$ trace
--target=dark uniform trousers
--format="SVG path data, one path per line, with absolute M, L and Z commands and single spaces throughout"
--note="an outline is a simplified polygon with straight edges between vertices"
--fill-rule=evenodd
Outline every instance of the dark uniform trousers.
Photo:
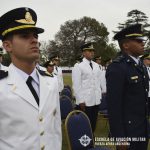
M 93 133 L 95 131 L 97 119 L 98 115 L 99 105 L 95 105 L 95 106 L 86 107 L 88 106 L 85 107 L 85 112 L 89 119 L 91 124 L 92 129 Z M 80 105 L 76 105 L 76 109 L 81 110 L 79 106 Z
M 135 61 L 132 58 L 125 54 L 123 54 L 117 58 L 109 65 L 107 71 L 106 70 L 107 91 L 106 98 L 108 106 L 108 110 L 109 118 L 110 129 L 112 137 L 122 138 L 131 137 L 140 138 L 144 138 L 147 140 L 143 141 L 136 141 L 138 142 L 132 141 L 130 143 L 129 150 L 147 150 L 148 140 L 148 117 L 149 113 L 148 106 L 148 87 L 149 89 L 148 80 L 148 75 L 145 66 L 141 67 L 137 65 Z

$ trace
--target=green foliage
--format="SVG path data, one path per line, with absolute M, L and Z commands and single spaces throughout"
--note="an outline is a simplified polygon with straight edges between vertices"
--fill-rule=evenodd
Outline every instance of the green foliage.
M 148 22 L 148 18 L 145 13 L 142 12 L 136 9 L 134 10 L 132 10 L 129 12 L 127 14 L 128 19 L 123 23 L 119 23 L 119 26 L 117 27 L 120 31 L 121 30 L 126 27 L 133 24 L 142 24 L 145 28 L 150 26 L 150 24 Z M 114 31 L 117 32 L 119 31 Z
M 144 29 L 144 34 L 147 38 L 148 39 L 146 43 L 146 49 L 150 49 L 150 41 L 149 43 L 150 39 L 150 33 L 149 29 L 150 25 L 148 22 L 148 18 L 145 13 L 136 9 L 134 10 L 132 10 L 129 12 L 127 14 L 128 19 L 123 23 L 119 23 L 118 27 L 116 27 L 120 30 L 119 31 L 123 29 L 128 26 L 134 24 L 142 24 Z M 117 33 L 118 31 L 114 31 L 112 32 Z
M 88 17 L 83 17 L 83 18 L 76 20 L 71 20 L 67 21 L 62 25 L 61 25 L 60 29 L 55 36 L 55 40 L 49 42 L 49 49 L 48 53 L 51 55 L 54 52 L 58 52 L 62 59 L 62 60 L 61 64 L 66 66 L 66 65 L 70 66 L 74 65 L 76 57 L 82 54 L 81 53 L 80 46 L 83 44 L 87 42 L 93 42 L 96 47 L 96 53 L 103 55 L 108 55 L 104 53 L 106 53 L 106 49 L 108 49 L 113 52 L 108 53 L 111 54 L 114 52 L 115 47 L 113 47 L 109 46 L 108 41 L 108 37 L 109 33 L 108 33 L 107 29 L 103 23 L 99 23 L 96 19 Z M 113 56 L 108 56 L 111 57 Z

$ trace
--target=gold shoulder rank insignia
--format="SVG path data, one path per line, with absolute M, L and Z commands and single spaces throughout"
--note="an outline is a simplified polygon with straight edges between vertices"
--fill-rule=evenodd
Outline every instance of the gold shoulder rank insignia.
M 53 77 L 53 74 L 52 74 L 47 71 L 45 71 L 45 75 L 46 74 L 51 77 Z

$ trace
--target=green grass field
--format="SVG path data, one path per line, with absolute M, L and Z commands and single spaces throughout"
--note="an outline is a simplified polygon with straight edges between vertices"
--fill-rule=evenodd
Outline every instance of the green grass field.
M 108 119 L 103 117 L 103 116 L 99 114 L 97 122 L 96 129 L 95 134 L 94 132 L 95 137 L 108 137 L 109 129 Z M 63 138 L 62 143 L 62 150 L 69 150 L 67 140 L 65 131 L 64 122 L 62 122 L 62 136 L 63 134 L 62 140 Z M 71 74 L 64 74 L 63 77 L 64 81 L 64 85 L 70 85 L 72 88 Z M 106 146 L 108 147 L 112 150 L 116 150 L 115 147 L 116 146 Z M 148 150 L 150 150 L 150 143 L 149 141 L 149 146 Z M 105 146 L 103 145 L 102 145 L 100 146 Z

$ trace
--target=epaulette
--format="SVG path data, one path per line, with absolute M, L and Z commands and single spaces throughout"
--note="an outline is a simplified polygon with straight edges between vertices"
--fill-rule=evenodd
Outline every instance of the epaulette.
M 44 76 L 54 77 L 52 73 L 51 75 L 50 73 L 46 71 L 38 70 L 41 75 Z
M 116 63 L 120 62 L 126 58 L 122 55 L 121 55 L 117 57 L 112 61 Z
M 0 80 L 8 76 L 8 71 L 2 70 L 0 70 Z

